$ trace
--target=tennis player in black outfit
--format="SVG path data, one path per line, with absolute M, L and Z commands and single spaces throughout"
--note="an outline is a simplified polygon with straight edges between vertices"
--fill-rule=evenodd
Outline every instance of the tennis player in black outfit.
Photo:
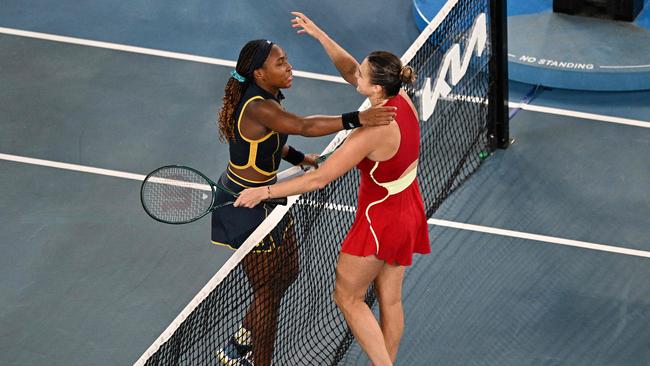
M 254 40 L 247 43 L 241 50 L 236 67 L 226 85 L 218 123 L 221 138 L 229 143 L 230 160 L 218 183 L 235 192 L 251 187 L 267 186 L 275 183 L 281 158 L 295 165 L 316 165 L 313 155 L 305 155 L 286 144 L 288 135 L 321 136 L 363 125 L 386 125 L 394 119 L 395 107 L 377 106 L 361 112 L 352 112 L 337 116 L 317 116 L 301 117 L 284 110 L 281 105 L 283 96 L 280 90 L 292 87 L 292 68 L 283 49 L 267 40 Z M 292 227 L 290 223 L 285 230 L 275 230 L 261 241 L 243 260 L 243 267 L 253 290 L 253 300 L 238 330 L 219 351 L 217 356 L 222 364 L 234 366 L 267 366 L 271 364 L 275 336 L 277 329 L 277 314 L 282 296 L 298 274 L 299 268 Z M 274 208 L 267 204 L 261 204 L 252 209 L 228 206 L 213 212 L 212 243 L 237 249 L 270 212 Z M 225 201 L 232 199 L 223 194 L 216 199 Z

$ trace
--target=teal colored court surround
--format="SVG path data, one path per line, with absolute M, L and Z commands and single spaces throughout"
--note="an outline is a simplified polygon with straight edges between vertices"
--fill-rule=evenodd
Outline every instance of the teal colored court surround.
M 0 366 L 132 365 L 233 253 L 209 243 L 210 220 L 174 227 L 155 222 L 143 212 L 139 198 L 140 183 L 135 180 L 0 159 L 0 221 L 3 225 L 0 253 Z M 597 365 L 638 366 L 650 361 L 650 259 L 579 248 L 434 224 L 429 227 L 433 254 L 420 257 L 407 272 L 403 290 L 406 325 L 396 365 L 592 366 Z M 228 146 L 219 142 L 215 122 L 230 67 L 12 35 L 0 35 L 0 153 L 140 174 L 167 163 L 192 165 L 210 176 L 218 176 L 227 164 Z M 650 129 L 579 117 L 521 110 L 510 123 L 514 145 L 487 158 L 480 170 L 445 202 L 434 217 L 438 220 L 489 227 L 650 251 L 650 167 Z M 325 1 L 320 0 L 154 1 L 1 0 L 0 26 L 232 60 L 245 39 L 261 35 L 282 43 L 296 69 L 335 75 L 326 54 L 314 40 L 297 37 L 292 29 L 283 27 L 287 8 L 312 14 L 329 33 L 357 57 L 377 48 L 402 54 L 417 36 L 410 2 L 387 0 Z M 543 88 L 529 105 L 650 121 L 650 91 L 614 93 Z M 358 107 L 364 99 L 349 85 L 296 77 L 283 105 L 296 114 L 338 114 Z M 319 152 L 331 140 L 291 137 L 290 144 L 305 152 Z M 343 366 L 366 366 L 370 363 L 355 345 Z M 511 81 L 510 100 L 519 103 L 532 86 Z M 330 289 L 320 288 L 313 295 L 330 297 Z
M 650 90 L 650 0 L 646 1 L 644 9 L 634 23 L 611 21 L 552 13 L 552 0 L 533 0 L 531 1 L 508 1 L 509 55 L 509 75 L 511 80 L 532 84 L 540 84 L 551 87 L 580 90 L 612 91 Z M 416 25 L 422 30 L 427 24 L 427 19 L 431 19 L 445 3 L 441 0 L 433 1 L 413 0 L 413 14 Z

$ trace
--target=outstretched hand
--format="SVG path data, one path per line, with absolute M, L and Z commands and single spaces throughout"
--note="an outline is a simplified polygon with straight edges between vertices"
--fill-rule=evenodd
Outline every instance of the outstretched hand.
M 291 21 L 293 28 L 298 28 L 297 34 L 308 34 L 315 38 L 323 34 L 323 32 L 312 20 L 302 13 L 294 11 L 290 13 L 295 16 Z

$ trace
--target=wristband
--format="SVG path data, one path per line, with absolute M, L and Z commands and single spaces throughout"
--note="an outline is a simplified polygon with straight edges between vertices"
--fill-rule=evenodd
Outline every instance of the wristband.
M 351 112 L 342 114 L 343 128 L 347 130 L 352 129 L 359 127 L 361 127 L 361 124 L 359 118 L 359 111 L 354 111 L 356 112 Z
M 293 147 L 289 146 L 288 151 L 285 157 L 283 157 L 284 160 L 294 165 L 298 165 L 302 163 L 303 162 L 305 157 L 304 153 L 301 152 L 294 149 Z

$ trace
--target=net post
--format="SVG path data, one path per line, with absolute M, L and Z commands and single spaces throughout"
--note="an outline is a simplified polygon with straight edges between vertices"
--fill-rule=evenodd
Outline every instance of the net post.
M 507 39 L 507 9 L 506 0 L 490 0 L 490 34 L 493 57 L 492 57 L 489 65 L 490 71 L 490 85 L 488 115 L 489 123 L 488 130 L 488 134 L 490 146 L 493 150 L 498 148 L 503 149 L 507 148 L 510 140 L 509 135 L 509 116 L 508 101 L 509 97 L 508 86 L 508 62 Z

